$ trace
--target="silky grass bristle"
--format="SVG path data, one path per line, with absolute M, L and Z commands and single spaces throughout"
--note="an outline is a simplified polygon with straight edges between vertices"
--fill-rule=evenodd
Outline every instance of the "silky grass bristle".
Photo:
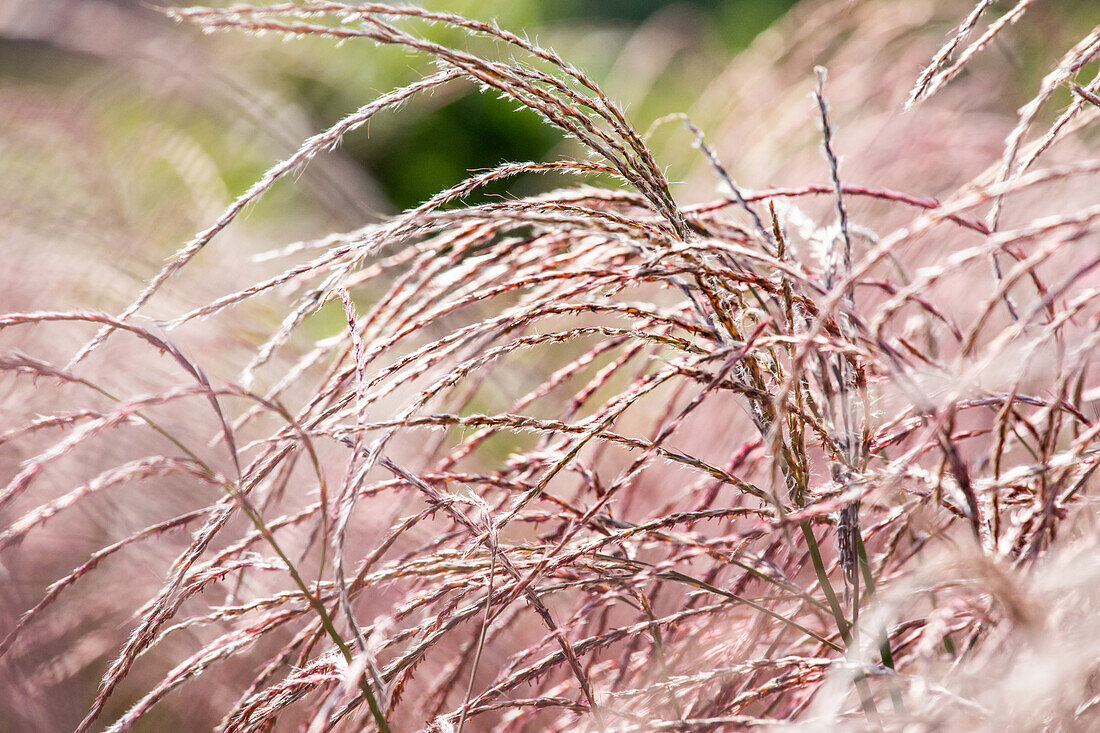
M 723 163 L 724 150 L 683 115 L 701 163 L 723 189 L 714 200 L 679 203 L 659 157 L 595 80 L 550 50 L 490 23 L 420 8 L 313 1 L 167 10 L 173 18 L 205 28 L 395 45 L 433 58 L 440 70 L 362 106 L 276 164 L 180 250 L 116 316 L 75 310 L 0 314 L 0 333 L 87 327 L 64 359 L 46 359 L 8 350 L 0 364 L 27 403 L 0 428 L 9 473 L 0 490 L 2 567 L 32 566 L 45 527 L 81 528 L 80 507 L 114 499 L 130 525 L 91 521 L 96 549 L 5 620 L 0 658 L 24 684 L 0 695 L 4 706 L 51 674 L 100 682 L 75 729 L 122 731 L 156 720 L 161 708 L 209 696 L 217 730 L 723 730 L 796 724 L 811 730 L 1001 730 L 1085 730 L 1100 723 L 1100 636 L 1092 623 L 1100 609 L 1094 474 L 1100 462 L 1099 384 L 1091 359 L 1100 339 L 1100 158 L 1096 157 L 1097 80 L 1081 77 L 1100 54 L 1097 29 L 1064 54 L 996 151 L 942 192 L 932 199 L 918 172 L 939 165 L 954 176 L 951 150 L 919 152 L 907 191 L 857 181 L 862 151 L 844 133 L 854 83 L 799 67 L 799 88 L 772 111 L 794 115 L 822 149 L 812 184 L 749 190 Z M 403 214 L 350 231 L 274 247 L 254 262 L 284 262 L 283 269 L 207 302 L 191 302 L 155 323 L 143 315 L 251 204 L 376 116 L 444 86 L 469 83 L 534 113 L 573 141 L 577 159 L 507 163 L 474 174 Z M 978 2 L 919 77 L 905 104 L 919 117 L 1032 3 L 1020 0 L 969 42 L 992 3 Z M 206 351 L 188 346 L 188 328 L 225 329 L 239 308 L 278 293 L 281 320 L 226 379 L 209 377 Z M 790 34 L 834 23 L 916 33 L 875 3 L 796 9 Z M 535 173 L 577 176 L 578 186 L 484 203 L 467 202 L 488 184 Z M 151 366 L 167 383 L 153 391 L 118 392 L 117 371 Z M 122 558 L 154 547 L 160 578 L 131 576 Z M 444 45 L 424 24 L 437 24 L 496 47 Z M 74 635 L 86 643 L 53 672 L 42 658 Z M 1072 100 L 1049 121 L 1051 99 L 1069 89 Z M 312 325 L 317 314 L 337 314 L 324 336 Z

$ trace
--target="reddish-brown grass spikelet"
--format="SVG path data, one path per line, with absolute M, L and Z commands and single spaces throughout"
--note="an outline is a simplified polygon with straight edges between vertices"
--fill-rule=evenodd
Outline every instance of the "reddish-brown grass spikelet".
M 1018 114 L 996 102 L 1012 74 L 983 51 L 1044 10 L 1023 0 L 989 21 L 991 2 L 949 16 L 935 3 L 805 3 L 752 46 L 705 90 L 674 153 L 643 136 L 594 79 L 552 51 L 491 23 L 413 7 L 310 0 L 276 5 L 175 9 L 170 15 L 199 27 L 396 46 L 430 57 L 440 69 L 362 106 L 276 163 L 161 268 L 119 314 L 26 308 L 0 315 L 0 376 L 13 391 L 0 428 L 0 567 L 16 589 L 0 606 L 1 709 L 17 710 L 14 726 L 126 731 L 193 712 L 197 725 L 224 731 L 310 730 L 731 730 L 792 725 L 812 730 L 1000 730 L 1088 730 L 1100 719 L 1096 470 L 1100 463 L 1100 383 L 1093 357 L 1100 342 L 1098 79 L 1087 76 L 1100 51 L 1095 28 L 1049 54 L 1050 71 Z M 531 112 L 572 140 L 571 158 L 501 164 L 474 173 L 398 216 L 295 242 L 274 242 L 251 262 L 272 268 L 243 283 L 227 277 L 248 259 L 218 246 L 247 207 L 380 114 L 455 82 L 469 82 Z M 576 175 L 579 185 L 522 197 L 472 201 L 486 186 L 530 174 Z M 36 693 L 80 698 L 76 715 L 18 703 Z M 224 271 L 197 295 L 183 283 L 210 255 Z M 268 319 L 252 340 L 237 338 L 240 314 L 261 304 Z M 686 155 L 699 169 L 671 185 L 664 157 Z M 930 17 L 955 29 L 941 46 Z

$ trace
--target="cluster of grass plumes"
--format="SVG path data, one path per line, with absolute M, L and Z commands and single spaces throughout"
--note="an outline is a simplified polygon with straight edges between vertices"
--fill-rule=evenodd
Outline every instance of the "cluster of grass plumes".
M 1100 720 L 1097 535 L 1094 497 L 1100 387 L 1091 360 L 1098 340 L 1098 157 L 1058 154 L 1088 133 L 1097 116 L 1097 81 L 1078 78 L 1100 53 L 1100 29 L 1065 54 L 986 171 L 941 200 L 848 181 L 835 139 L 824 70 L 808 83 L 803 124 L 819 127 L 821 178 L 800 188 L 742 189 L 690 121 L 686 131 L 726 195 L 697 205 L 680 204 L 645 139 L 592 79 L 552 52 L 491 24 L 415 8 L 318 2 L 172 11 L 200 27 L 393 44 L 432 56 L 440 70 L 364 105 L 273 168 L 178 253 L 122 313 L 34 312 L 0 315 L 3 334 L 86 325 L 95 335 L 66 363 L 6 350 L 0 368 L 27 402 L 7 417 L 0 559 L 5 567 L 48 567 L 38 536 L 54 525 L 92 535 L 97 548 L 0 628 L 9 713 L 32 685 L 99 683 L 77 730 L 127 730 L 172 708 L 220 730 L 708 730 L 799 723 L 818 729 L 994 729 L 1009 715 L 1023 728 L 1084 729 Z M 538 115 L 576 141 L 588 157 L 503 165 L 478 173 L 392 220 L 272 250 L 265 259 L 288 262 L 283 272 L 151 325 L 144 311 L 249 204 L 374 116 L 445 85 L 472 83 Z M 250 302 L 276 294 L 288 302 L 282 322 L 231 379 L 213 379 L 179 333 L 234 321 Z M 912 104 L 934 94 L 1029 4 L 1025 0 L 960 51 L 989 4 L 982 1 L 915 84 Z M 570 174 L 592 182 L 531 197 L 466 203 L 483 185 L 526 174 Z M 127 395 L 104 382 L 156 362 L 169 387 Z M 1036 135 L 1032 129 L 1058 90 L 1074 93 L 1064 112 Z M 153 582 L 127 568 L 140 548 L 163 561 Z M 425 21 L 458 32 L 462 45 L 427 39 Z M 316 340 L 317 319 L 336 311 L 343 326 Z

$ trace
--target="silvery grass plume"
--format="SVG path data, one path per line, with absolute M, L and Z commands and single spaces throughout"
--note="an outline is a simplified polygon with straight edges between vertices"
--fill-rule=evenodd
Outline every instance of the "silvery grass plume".
M 0 367 L 25 403 L 7 413 L 0 550 L 6 572 L 44 562 L 46 526 L 92 535 L 98 549 L 52 574 L 48 588 L 4 620 L 0 652 L 12 680 L 5 706 L 58 679 L 97 681 L 75 730 L 128 730 L 194 704 L 217 730 L 720 730 L 756 727 L 863 730 L 1003 729 L 1009 717 L 1023 729 L 1085 730 L 1098 719 L 1094 481 L 1100 388 L 1091 359 L 1100 335 L 1095 139 L 1097 81 L 1079 78 L 1100 52 L 1095 30 L 1065 54 L 983 167 L 930 198 L 917 174 L 937 153 L 904 150 L 911 184 L 904 191 L 853 178 L 862 154 L 844 134 L 850 95 L 868 89 L 867 49 L 882 51 L 926 22 L 873 3 L 828 3 L 795 11 L 787 29 L 874 29 L 850 67 L 838 46 L 834 78 L 802 66 L 790 100 L 770 110 L 794 118 L 821 149 L 810 184 L 752 190 L 735 180 L 724 152 L 742 117 L 721 124 L 713 141 L 688 119 L 683 134 L 721 195 L 683 204 L 648 140 L 592 78 L 550 50 L 490 23 L 413 7 L 313 2 L 168 11 L 199 28 L 394 45 L 430 56 L 439 69 L 352 112 L 270 169 L 176 255 L 118 315 L 65 309 L 2 314 L 0 331 L 79 335 L 66 359 L 5 350 Z M 484 169 L 392 219 L 276 248 L 264 257 L 283 271 L 155 321 L 146 312 L 207 256 L 225 231 L 249 205 L 359 128 L 417 96 L 465 83 L 537 115 L 571 139 L 577 156 Z M 247 304 L 279 297 L 282 320 L 228 378 L 215 378 L 210 350 L 187 347 L 188 333 L 228 327 Z M 1029 7 L 1021 1 L 966 47 L 990 3 L 979 3 L 916 82 L 909 103 L 933 105 L 985 45 Z M 473 204 L 484 185 L 528 174 L 570 174 L 577 186 Z M 120 392 L 111 375 L 153 368 L 159 387 Z M 141 552 L 160 561 L 153 582 L 126 569 L 128 559 Z M 1047 128 L 1035 133 L 1056 91 L 1075 94 Z M 456 32 L 462 43 L 439 42 L 433 26 Z M 744 58 L 768 56 L 765 37 Z

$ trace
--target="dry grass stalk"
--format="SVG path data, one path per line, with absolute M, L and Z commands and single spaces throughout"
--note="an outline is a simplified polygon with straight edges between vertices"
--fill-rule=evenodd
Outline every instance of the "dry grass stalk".
M 394 730 L 720 730 L 801 722 L 812 728 L 996 727 L 999 701 L 1020 685 L 1006 670 L 1075 649 L 1072 666 L 1018 709 L 1030 724 L 1064 731 L 1096 721 L 1099 636 L 1082 621 L 1100 610 L 1091 491 L 1100 457 L 1094 351 L 1100 340 L 1096 245 L 1100 206 L 1064 192 L 1096 189 L 1100 158 L 1053 159 L 1095 113 L 1096 82 L 1072 82 L 1100 49 L 1093 33 L 1069 52 L 1023 112 L 1001 159 L 939 200 L 850 182 L 821 71 L 815 92 L 828 183 L 754 191 L 740 188 L 698 129 L 687 122 L 703 158 L 732 196 L 680 206 L 648 144 L 594 80 L 553 53 L 494 25 L 418 8 L 314 2 L 171 10 L 174 17 L 208 28 L 389 43 L 430 55 L 441 70 L 363 106 L 272 168 L 175 256 L 116 318 L 88 312 L 34 312 L 0 315 L 2 332 L 83 324 L 99 331 L 66 366 L 11 352 L 0 367 L 43 403 L 5 424 L 0 441 L 19 450 L 20 463 L 0 491 L 0 550 L 20 559 L 44 527 L 79 524 L 74 508 L 156 481 L 186 489 L 186 507 L 107 541 L 5 629 L 0 655 L 17 669 L 35 658 L 36 646 L 66 633 L 46 623 L 58 614 L 87 633 L 106 616 L 129 624 L 78 731 L 96 728 L 136 670 L 185 646 L 190 651 L 116 712 L 107 730 L 126 731 L 151 718 L 169 695 L 194 695 L 238 659 L 217 729 Z M 476 174 L 392 220 L 273 250 L 266 258 L 291 260 L 282 272 L 152 327 L 140 314 L 253 201 L 375 115 L 434 88 L 465 79 L 532 111 L 578 142 L 591 159 L 507 164 Z M 275 292 L 292 298 L 281 326 L 252 355 L 236 383 L 214 379 L 169 336 Z M 119 395 L 101 386 L 93 355 L 123 342 L 136 360 L 168 355 L 180 380 L 154 394 Z M 946 65 L 991 3 L 979 3 L 917 82 L 910 103 L 933 95 L 1030 4 L 1022 0 Z M 464 202 L 483 185 L 520 174 L 614 175 L 626 189 L 589 185 L 482 205 Z M 159 542 L 173 554 L 162 583 L 141 597 L 119 592 L 81 609 L 77 587 L 102 596 L 125 574 L 116 555 Z M 1054 90 L 1072 84 L 1076 98 L 1046 134 L 1026 146 L 1024 138 Z M 506 49 L 503 55 L 448 46 L 420 34 L 428 21 Z M 318 339 L 307 334 L 311 315 L 340 308 L 341 330 Z M 797 208 L 824 194 L 833 204 L 818 220 Z M 50 495 L 82 460 L 89 461 L 85 478 Z M 140 454 L 96 450 L 122 435 Z M 922 262 L 918 247 L 941 242 L 945 256 Z

